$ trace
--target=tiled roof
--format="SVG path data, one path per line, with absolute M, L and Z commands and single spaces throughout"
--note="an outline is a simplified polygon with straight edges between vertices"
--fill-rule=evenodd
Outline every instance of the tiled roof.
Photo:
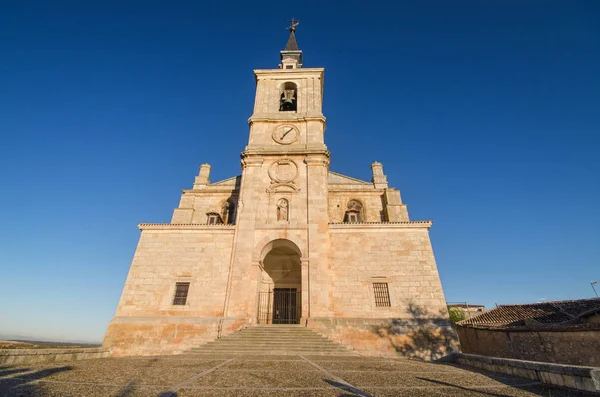
M 529 304 L 507 305 L 502 305 L 487 312 L 470 319 L 461 321 L 457 325 L 468 327 L 479 328 L 494 328 L 499 329 L 546 326 L 575 324 L 580 322 L 580 318 L 596 313 L 600 313 L 600 298 L 590 299 L 559 301 Z

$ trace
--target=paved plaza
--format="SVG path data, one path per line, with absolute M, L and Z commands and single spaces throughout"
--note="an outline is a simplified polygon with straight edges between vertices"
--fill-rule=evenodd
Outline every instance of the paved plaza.
M 445 396 L 545 396 L 552 397 L 581 396 L 585 394 L 547 387 L 536 382 L 506 376 L 474 371 L 452 364 L 425 363 L 414 360 L 349 356 L 258 355 L 240 355 L 189 354 L 174 356 L 99 359 L 37 365 L 0 367 L 0 396 L 21 397 L 88 396 L 92 397 L 109 396 L 119 397 L 134 396 L 170 397 L 207 396 Z

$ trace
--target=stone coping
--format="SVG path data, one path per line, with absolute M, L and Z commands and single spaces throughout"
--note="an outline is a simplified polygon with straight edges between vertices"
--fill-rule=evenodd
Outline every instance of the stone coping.
M 0 356 L 10 356 L 33 355 L 41 355 L 62 354 L 85 353 L 108 353 L 111 351 L 105 348 L 99 347 L 94 348 L 49 348 L 37 349 L 33 348 L 27 349 L 0 349 Z
M 155 223 L 142 223 L 137 226 L 141 230 L 229 230 L 233 231 L 236 225 L 234 224 L 177 224 L 161 223 L 163 224 Z
M 383 228 L 390 229 L 417 228 L 430 228 L 432 225 L 432 221 L 410 221 L 406 222 L 368 222 L 350 223 L 346 222 L 342 223 L 329 223 L 329 229 L 353 229 L 357 228 L 362 229 L 379 229 Z
M 428 228 L 432 226 L 432 221 L 410 221 L 408 222 L 378 222 L 340 223 L 329 223 L 330 229 L 352 229 L 356 228 L 365 229 L 378 229 L 383 228 L 392 229 L 415 228 Z M 227 230 L 234 231 L 236 224 L 182 224 L 158 223 L 142 223 L 137 226 L 141 230 L 220 230 Z
M 98 347 L 96 348 L 59 348 L 37 349 L 0 349 L 0 365 L 16 365 L 31 364 L 50 363 L 68 361 L 74 361 L 88 359 L 97 359 L 111 357 L 111 350 L 104 348 Z
M 468 366 L 479 368 L 488 371 L 507 374 L 520 377 L 539 381 L 543 383 L 584 391 L 600 393 L 600 368 L 594 367 L 531 361 L 462 353 L 453 353 L 445 361 L 449 361 Z

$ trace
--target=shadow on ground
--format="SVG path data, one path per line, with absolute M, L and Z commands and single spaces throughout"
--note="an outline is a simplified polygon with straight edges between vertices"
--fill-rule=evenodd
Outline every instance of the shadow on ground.
M 598 394 L 584 392 L 575 390 L 563 389 L 539 383 L 539 382 L 523 378 L 514 377 L 506 374 L 493 373 L 476 368 L 472 368 L 452 363 L 437 363 L 434 365 L 440 365 L 447 366 L 485 376 L 495 381 L 503 384 L 514 389 L 506 395 L 503 391 L 495 391 L 493 386 L 488 388 L 484 386 L 470 387 L 430 378 L 425 374 L 421 376 L 416 376 L 415 378 L 423 381 L 430 382 L 433 386 L 446 387 L 452 390 L 457 395 L 477 395 L 495 397 L 515 397 L 514 388 L 535 396 L 552 397 L 598 397 Z
M 351 385 L 328 379 L 322 379 L 327 383 L 336 388 L 343 390 L 350 394 L 342 394 L 337 397 L 370 397 L 370 395 L 358 389 L 351 386 Z
M 43 369 L 32 373 L 30 368 L 0 367 L 0 377 L 5 377 L 10 375 L 12 377 L 6 378 L 0 378 L 0 396 L 12 396 L 27 397 L 31 396 L 42 397 L 46 395 L 45 391 L 41 389 L 39 385 L 36 381 L 47 377 L 57 373 L 72 370 L 72 366 L 64 366 L 55 368 Z

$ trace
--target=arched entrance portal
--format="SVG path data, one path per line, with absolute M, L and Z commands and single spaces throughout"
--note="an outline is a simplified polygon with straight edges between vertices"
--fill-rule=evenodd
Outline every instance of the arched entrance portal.
M 288 240 L 275 240 L 268 244 L 263 251 L 264 258 L 261 262 L 261 269 L 258 302 L 258 324 L 299 324 L 302 313 L 302 301 L 301 297 L 302 283 L 301 255 L 297 246 Z

